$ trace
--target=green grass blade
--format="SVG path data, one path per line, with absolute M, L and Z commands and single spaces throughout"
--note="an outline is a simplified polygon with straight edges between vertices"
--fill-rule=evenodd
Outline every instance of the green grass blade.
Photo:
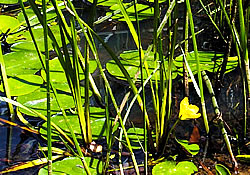
M 145 89 L 143 85 L 144 83 L 144 78 L 143 73 L 144 67 L 143 65 L 144 61 L 142 55 L 141 37 L 140 30 L 140 26 L 138 18 L 138 13 L 136 8 L 136 4 L 135 0 L 134 1 L 134 7 L 135 11 L 136 23 L 137 29 L 138 43 L 140 47 L 138 51 L 139 51 L 140 66 L 141 78 L 142 93 L 143 108 L 144 132 L 144 174 L 147 175 L 148 173 L 148 147 L 147 126 L 147 119 L 145 113 L 146 115 L 146 104 Z
M 44 39 L 45 57 L 45 66 L 46 72 L 47 90 L 47 135 L 48 159 L 48 174 L 51 175 L 52 173 L 52 141 L 51 130 L 52 132 L 51 123 L 51 114 L 50 109 L 51 111 L 51 105 L 50 86 L 50 74 L 49 63 L 49 59 L 48 40 L 48 32 L 47 19 L 46 8 L 46 4 L 45 0 L 43 0 L 42 3 L 43 18 L 44 34 Z
M 222 33 L 217 25 L 210 14 L 205 6 L 202 1 L 203 0 L 199 0 L 201 5 L 202 5 L 202 7 L 205 11 L 210 20 L 214 26 L 215 28 L 218 32 L 221 37 L 226 44 L 227 42 L 224 37 Z
M 247 104 L 247 100 L 246 98 L 250 99 L 250 73 L 249 66 L 248 49 L 248 43 L 247 39 L 248 33 L 245 32 L 248 31 L 248 30 L 245 25 L 245 21 L 243 8 L 243 4 L 242 0 L 238 0 L 239 17 L 240 27 L 240 40 L 243 51 L 243 54 L 242 54 L 244 61 L 244 69 L 246 78 L 246 83 L 245 83 L 248 88 L 248 92 L 247 97 L 243 97 L 245 98 L 245 104 L 246 104 Z M 244 137 L 248 136 L 247 135 L 247 109 L 246 105 L 245 106 L 244 125 Z M 245 3 L 247 3 L 246 1 Z
M 219 107 L 217 103 L 217 101 L 215 97 L 215 94 L 213 90 L 212 85 L 208 76 L 207 76 L 205 71 L 202 71 L 202 75 L 208 89 L 208 91 L 212 99 L 212 103 L 215 113 L 217 116 L 218 121 L 220 129 L 225 141 L 228 150 L 232 160 L 234 163 L 234 167 L 238 169 L 238 164 L 234 156 L 230 142 L 229 137 L 224 126 L 224 122 L 222 116 L 222 114 L 220 112 Z
M 176 0 L 172 0 L 172 2 L 171 2 L 167 11 L 164 16 L 163 20 L 162 20 L 160 25 L 159 26 L 157 30 L 157 38 L 159 36 L 167 22 L 168 22 L 168 19 L 172 13 L 173 10 L 176 4 Z
M 106 86 L 111 97 L 112 103 L 113 103 L 117 113 L 119 117 L 119 121 L 121 126 L 124 133 L 125 138 L 128 145 L 128 147 L 132 157 L 132 160 L 134 164 L 137 174 L 139 174 L 139 171 L 137 163 L 135 157 L 134 153 L 133 153 L 129 138 L 128 137 L 125 126 L 124 125 L 121 116 L 120 110 L 117 104 L 111 88 L 107 78 L 106 77 L 102 68 L 101 63 L 98 56 L 97 50 L 95 46 L 94 41 L 91 34 L 89 32 L 89 34 L 91 38 L 89 38 L 88 33 L 87 34 L 86 30 L 82 30 L 85 31 L 84 34 L 87 41 L 88 42 L 93 54 L 94 54 L 94 58 L 95 58 L 99 69 L 102 77 L 104 81 L 105 85 Z M 78 21 L 78 16 L 77 19 Z
M 128 26 L 133 38 L 136 45 L 139 50 L 142 47 L 140 46 L 138 41 L 139 41 L 137 33 L 134 27 L 132 22 L 131 21 L 125 8 L 121 0 L 117 0 L 117 4 L 119 5 L 121 12 L 122 13 L 125 20 Z M 143 54 L 142 57 L 144 56 Z
M 90 127 L 90 123 L 87 123 L 87 121 L 82 105 L 81 95 L 79 74 L 79 69 L 78 65 L 79 65 L 78 59 L 78 55 L 77 48 L 78 48 L 76 40 L 75 21 L 72 19 L 74 19 L 72 16 L 71 21 L 71 28 L 73 43 L 72 47 L 73 49 L 73 67 L 74 73 L 73 86 L 75 94 L 76 95 L 75 98 L 76 105 L 79 118 L 79 120 L 82 132 L 85 143 L 88 144 L 92 142 L 92 137 L 91 130 L 89 134 L 88 132 L 87 126 Z
M 97 38 L 110 55 L 114 60 L 119 67 L 122 72 L 126 78 L 129 84 L 130 85 L 133 92 L 135 94 L 137 93 L 137 89 L 133 81 L 130 77 L 127 71 L 122 64 L 118 58 L 115 54 L 101 38 L 101 37 L 96 34 L 82 19 L 80 19 L 75 10 L 71 2 L 69 0 L 68 2 L 69 4 L 72 9 L 74 14 L 77 18 L 77 19 L 81 26 L 83 24 L 86 28 L 87 29 Z M 140 106 L 141 108 L 142 106 L 142 100 L 140 96 L 138 96 L 137 99 Z M 147 122 L 149 126 L 149 128 L 151 128 L 150 125 L 147 114 L 146 113 L 147 118 Z M 82 26 L 80 27 L 84 29 L 84 27 Z M 146 64 L 145 67 L 146 69 Z
M 5 70 L 5 65 L 2 52 L 1 41 L 0 43 L 0 68 L 2 81 L 4 90 L 6 97 L 11 99 L 11 96 L 9 87 L 7 77 L 6 68 Z M 13 108 L 12 104 L 8 104 L 8 108 L 11 116 L 11 118 L 15 116 L 14 108 Z
M 209 127 L 208 120 L 206 112 L 205 101 L 203 93 L 203 89 L 202 78 L 200 68 L 200 64 L 199 59 L 197 46 L 195 34 L 194 29 L 193 17 L 192 16 L 191 8 L 189 0 L 186 0 L 186 3 L 188 15 L 190 23 L 190 28 L 192 36 L 192 38 L 194 49 L 195 56 L 197 69 L 198 75 L 199 85 L 201 98 L 202 114 L 206 131 L 207 135 L 209 132 Z
M 0 97 L 0 101 L 4 101 L 5 102 L 10 103 L 15 106 L 22 108 L 27 111 L 40 118 L 44 120 L 45 121 L 47 121 L 47 117 L 36 111 L 28 108 L 25 106 L 21 104 L 20 103 L 5 97 Z M 73 142 L 71 140 L 60 127 L 58 127 L 55 123 L 51 122 L 51 125 L 68 141 L 73 145 Z
M 74 142 L 70 141 L 69 141 L 72 146 L 76 145 L 76 147 L 79 147 L 78 152 L 79 154 L 82 153 L 77 140 L 72 128 L 68 122 L 66 114 L 64 110 L 61 106 L 62 106 L 59 98 L 58 97 L 57 92 L 52 83 L 51 81 L 50 84 L 50 85 L 54 95 L 57 103 L 62 112 L 63 116 L 67 126 L 69 129 Z M 46 72 L 44 60 L 42 58 L 40 50 L 37 46 L 36 41 L 35 39 L 29 23 L 29 19 L 27 17 L 24 7 L 23 3 L 20 0 L 20 5 L 21 7 L 26 20 L 27 25 L 29 29 L 30 33 L 32 37 L 33 42 L 35 46 L 41 62 L 42 66 L 45 71 Z M 51 9 L 53 8 L 49 8 L 48 10 L 47 8 L 47 12 Z M 61 7 L 62 2 L 61 4 L 59 4 Z M 66 54 L 65 50 L 64 53 L 65 54 Z M 62 41 L 64 41 L 63 38 Z M 68 66 L 68 63 L 67 64 Z

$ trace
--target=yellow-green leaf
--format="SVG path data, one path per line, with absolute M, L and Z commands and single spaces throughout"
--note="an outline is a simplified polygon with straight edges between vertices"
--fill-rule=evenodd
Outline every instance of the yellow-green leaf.
M 23 163 L 18 164 L 6 169 L 6 170 L 1 171 L 0 174 L 12 172 L 24 169 L 33 167 L 35 166 L 44 164 L 48 162 L 48 159 L 46 158 L 40 158 L 42 159 L 38 159 L 30 161 Z M 56 155 L 58 156 L 54 156 L 53 155 L 52 160 L 55 160 L 64 156 L 65 155 Z

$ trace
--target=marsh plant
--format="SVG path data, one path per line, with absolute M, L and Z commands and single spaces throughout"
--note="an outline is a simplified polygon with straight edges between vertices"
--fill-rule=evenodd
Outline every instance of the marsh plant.
M 114 173 L 127 174 L 129 169 L 138 174 L 192 174 L 198 171 L 197 166 L 192 160 L 197 160 L 199 155 L 206 159 L 206 150 L 200 153 L 200 146 L 204 147 L 205 142 L 200 142 L 200 131 L 195 124 L 189 140 L 181 139 L 176 135 L 177 126 L 187 120 L 202 123 L 200 129 L 205 137 L 206 144 L 209 144 L 210 124 L 216 124 L 222 135 L 235 170 L 238 171 L 238 164 L 225 125 L 225 121 L 218 105 L 213 88 L 223 84 L 225 74 L 235 70 L 240 70 L 243 96 L 240 102 L 243 107 L 243 120 L 242 129 L 237 131 L 240 136 L 238 143 L 245 145 L 239 140 L 247 141 L 247 108 L 250 90 L 250 78 L 248 54 L 249 14 L 248 1 L 226 1 L 218 0 L 190 2 L 189 0 L 178 1 L 154 0 L 137 1 L 107 0 L 90 0 L 85 2 L 86 9 L 80 10 L 74 5 L 75 1 L 67 0 L 13 0 L 9 1 L 0 0 L 0 4 L 13 4 L 14 9 L 10 11 L 8 6 L 2 5 L 0 33 L 1 44 L 4 51 L 0 50 L 1 77 L 1 89 L 5 94 L 0 100 L 8 103 L 11 124 L 15 126 L 15 118 L 21 121 L 27 127 L 21 126 L 31 132 L 40 134 L 47 142 L 47 147 L 38 147 L 44 157 L 16 165 L 0 172 L 5 173 L 40 165 L 39 174 L 110 174 Z M 128 29 L 136 49 L 125 51 L 117 55 L 96 30 L 100 26 L 105 26 L 112 22 L 125 24 Z M 197 30 L 194 18 L 194 8 L 198 3 L 201 9 L 197 12 L 205 17 L 213 30 L 213 34 L 225 52 L 218 52 L 218 50 L 200 51 L 201 46 L 197 45 L 197 38 L 207 31 L 203 29 Z M 142 24 L 146 21 L 152 22 L 152 41 L 145 46 L 142 35 Z M 138 116 L 141 122 L 141 126 L 128 125 L 128 119 L 134 105 L 138 105 L 142 115 Z M 120 94 L 122 100 L 117 100 L 117 94 L 110 76 L 121 82 L 125 83 L 129 90 L 124 94 Z M 214 111 L 214 118 L 208 118 L 206 106 L 204 89 L 208 90 Z M 27 116 L 38 117 L 45 122 L 38 128 L 30 124 Z M 110 59 L 104 66 L 98 49 L 100 44 L 109 55 Z M 218 174 L 230 174 L 229 169 L 218 163 L 215 168 Z M 171 151 L 170 145 L 185 150 L 186 158 Z M 104 86 L 97 86 L 97 82 L 92 73 L 97 70 Z M 175 102 L 175 92 L 177 82 L 183 92 Z M 125 151 L 131 166 L 125 168 L 124 155 Z M 139 160 L 134 154 L 139 150 L 143 156 L 143 161 Z M 189 103 L 189 99 L 199 99 L 195 106 Z M 105 10 L 105 15 L 97 16 L 98 9 Z M 152 96 L 151 106 L 147 105 L 147 96 Z M 205 167 L 204 163 L 200 163 L 207 173 L 213 173 Z M 238 157 L 243 157 L 249 161 L 249 157 L 242 155 L 237 151 Z M 87 19 L 80 16 L 87 9 Z M 177 38 L 180 34 L 178 27 L 182 27 L 181 38 Z M 58 144 L 63 144 L 63 148 L 57 148 Z M 216 81 L 212 85 L 210 78 Z M 177 113 L 173 108 L 178 108 Z M 94 98 L 95 104 L 91 104 Z

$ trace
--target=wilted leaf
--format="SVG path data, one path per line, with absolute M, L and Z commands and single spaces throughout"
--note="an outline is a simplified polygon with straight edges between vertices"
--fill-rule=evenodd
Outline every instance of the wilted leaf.
M 48 159 L 46 158 L 40 158 L 42 159 L 38 159 L 22 163 L 21 163 L 17 165 L 15 165 L 6 169 L 6 170 L 1 171 L 0 174 L 9 173 L 9 172 L 13 172 L 24 169 L 33 167 L 44 164 L 48 162 Z M 59 155 L 55 156 L 52 156 L 52 160 L 55 160 L 64 156 L 65 155 Z

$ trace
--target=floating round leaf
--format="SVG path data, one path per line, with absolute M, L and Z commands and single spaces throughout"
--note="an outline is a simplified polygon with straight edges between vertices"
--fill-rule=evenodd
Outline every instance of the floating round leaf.
M 130 139 L 132 148 L 135 149 L 140 149 L 141 147 L 140 142 L 142 143 L 144 140 L 144 129 L 142 128 L 130 128 L 127 130 L 128 138 Z
M 0 3 L 3 4 L 17 4 L 18 2 L 18 0 L 0 0 Z M 23 2 L 26 2 L 28 0 L 23 0 Z
M 20 52 L 13 52 L 6 54 L 3 56 L 4 58 L 6 70 L 8 76 L 13 76 L 25 74 L 33 74 L 37 72 L 41 67 L 41 64 L 36 51 L 24 51 Z
M 19 28 L 17 28 L 19 24 L 19 21 L 14 17 L 9 16 L 5 15 L 0 15 L 0 34 L 2 33 L 6 33 L 9 29 L 12 33 L 13 32 L 12 30 L 16 31 Z
M 30 25 L 32 26 L 36 24 L 39 24 L 40 23 L 36 15 L 32 9 L 33 8 L 27 8 L 29 9 L 25 9 L 25 11 L 29 19 Z M 53 18 L 57 17 L 57 15 L 55 11 L 56 10 L 51 10 L 47 12 L 47 20 L 53 19 Z M 17 18 L 20 22 L 21 23 L 25 23 L 22 25 L 27 25 L 23 14 L 24 13 L 20 12 L 17 17 Z M 61 9 L 65 8 L 64 4 L 63 6 L 58 7 Z M 40 3 L 42 2 L 38 2 L 37 1 L 35 2 Z M 50 8 L 50 6 L 46 7 L 49 8 Z M 50 1 L 48 0 L 47 0 L 48 2 Z
M 186 161 L 182 161 L 178 163 L 176 167 L 176 171 L 177 170 L 176 172 L 182 172 L 180 174 L 190 175 L 193 174 L 198 171 L 198 169 L 194 164 L 193 162 Z
M 35 50 L 35 47 L 29 31 L 25 31 L 22 36 L 25 38 L 25 42 L 23 39 L 20 41 L 20 43 L 14 45 L 10 48 L 14 51 L 20 51 L 27 50 L 28 47 L 28 50 Z M 43 51 L 45 51 L 44 46 L 44 37 L 43 28 L 41 27 L 32 30 L 36 41 L 40 50 Z M 58 25 L 54 25 L 49 27 L 58 43 L 59 46 L 61 46 L 61 39 L 59 27 Z M 48 42 L 49 44 L 49 48 L 47 49 L 51 50 L 53 49 L 52 42 L 49 38 Z
M 169 175 L 173 174 L 174 169 L 176 165 L 176 162 L 175 161 L 171 161 L 165 160 L 165 161 L 158 164 L 153 167 L 152 174 L 155 175 L 164 175 L 168 174 Z
M 185 150 L 189 152 L 190 154 L 194 155 L 198 154 L 200 149 L 198 144 L 189 144 L 189 141 L 187 140 L 180 140 L 176 139 L 177 143 L 178 143 L 185 148 Z
M 102 0 L 98 0 L 98 4 L 96 5 L 107 6 L 111 6 L 115 4 L 117 4 L 117 0 L 104 0 L 106 1 Z
M 138 51 L 136 50 L 131 50 L 129 51 L 125 51 L 121 54 L 120 55 L 121 59 L 120 61 L 128 72 L 131 78 L 134 78 L 135 74 L 139 71 L 139 67 L 140 63 Z M 114 60 L 110 60 L 106 65 L 106 67 L 109 73 L 116 78 L 122 80 L 126 80 L 125 76 L 123 74 L 118 66 L 115 62 Z M 153 52 L 151 52 L 147 58 L 146 58 L 149 69 L 150 74 L 154 71 L 155 67 L 154 65 L 155 65 Z M 174 79 L 177 75 L 175 66 L 173 66 L 173 70 L 172 78 Z M 143 73 L 144 75 L 144 79 L 148 78 L 147 77 L 145 67 Z M 160 73 L 161 72 L 157 71 L 157 76 L 159 79 L 160 75 Z M 151 78 L 153 81 L 155 80 L 155 76 L 151 76 L 153 77 Z M 165 70 L 167 70 L 167 63 L 165 66 Z M 140 77 L 140 74 L 137 76 Z M 136 80 L 139 81 L 139 78 Z
M 61 83 L 67 82 L 67 80 L 63 69 L 58 58 L 54 58 L 56 59 L 50 60 L 50 70 L 51 80 L 52 82 Z M 89 69 L 90 73 L 93 73 L 96 69 L 97 65 L 95 60 L 89 60 Z M 81 68 L 80 69 L 79 72 L 80 80 L 83 80 L 84 78 L 84 73 Z M 44 78 L 44 80 L 46 76 L 43 71 L 42 75 Z M 80 64 L 79 66 L 80 67 Z
M 36 75 L 17 75 L 19 76 L 12 77 L 8 79 L 8 83 L 11 95 L 12 96 L 18 96 L 27 94 L 32 92 L 39 88 L 43 84 L 43 80 L 40 76 Z M 3 87 L 1 83 L 1 85 L 0 90 L 3 91 Z
M 217 72 L 221 65 L 223 60 L 224 54 L 222 53 L 218 53 L 210 51 L 199 51 L 198 54 L 199 59 L 200 63 L 200 67 L 201 71 L 204 70 L 211 72 Z M 195 56 L 194 52 L 190 52 L 189 54 L 188 52 L 187 58 L 186 58 L 190 68 L 191 68 L 192 73 L 195 74 L 197 73 L 196 62 Z M 181 56 L 176 57 L 174 62 L 175 66 L 178 68 L 178 72 L 181 76 L 183 72 L 183 55 L 179 55 Z M 237 57 L 229 57 L 228 62 L 229 63 L 226 68 L 228 72 L 236 68 L 238 65 Z
M 90 107 L 90 120 L 92 132 L 92 135 L 93 139 L 97 139 L 101 137 L 105 136 L 105 113 L 104 109 L 99 108 L 95 107 Z M 75 133 L 77 138 L 82 139 L 81 132 L 78 116 L 76 115 L 68 114 L 67 117 L 68 121 L 73 129 L 74 133 Z M 60 114 L 61 115 L 56 115 L 52 117 L 52 122 L 56 123 L 58 127 L 60 127 L 67 135 L 71 137 L 71 135 L 63 116 Z M 47 123 L 45 122 L 40 129 L 40 133 L 43 135 L 46 140 L 47 130 Z M 55 141 L 60 141 L 60 139 L 58 136 L 59 133 L 56 130 L 52 129 L 52 140 Z
M 48 114 L 47 113 L 47 98 L 46 94 L 47 92 L 46 88 L 41 88 L 37 90 L 25 95 L 19 96 L 17 99 L 17 101 L 25 106 L 43 114 L 44 115 Z M 65 109 L 72 108 L 76 105 L 75 104 L 72 97 L 70 93 L 66 92 L 60 90 L 60 91 L 56 92 L 58 93 L 58 98 L 60 99 L 62 107 Z M 51 95 L 51 113 L 54 114 L 60 112 L 60 108 L 58 106 L 55 98 L 52 92 Z M 20 107 L 20 112 L 33 116 L 34 115 L 25 110 L 21 108 Z
M 190 175 L 199 170 L 197 168 L 192 162 L 185 161 L 179 162 L 176 166 L 176 162 L 175 161 L 165 160 L 165 161 L 158 164 L 153 167 L 152 174 L 155 175 Z
M 82 175 L 87 174 L 84 167 L 82 162 L 80 158 L 76 157 L 69 157 L 59 161 L 53 162 L 52 170 L 53 174 L 54 175 L 59 175 L 63 174 L 72 175 Z M 84 158 L 86 162 L 91 174 L 101 174 L 102 170 L 102 164 L 103 164 L 100 159 L 95 159 L 90 157 L 86 157 Z M 40 169 L 38 175 L 47 175 L 48 173 L 48 166 L 46 166 Z
M 72 94 L 71 93 L 71 91 L 67 82 L 63 82 L 65 83 L 53 83 L 54 88 L 56 88 L 58 93 Z M 81 87 L 81 94 L 84 95 L 85 93 L 85 88 L 83 87 Z M 93 95 L 92 94 L 92 92 L 90 89 L 89 91 L 89 96 Z
M 153 17 L 154 13 L 154 9 L 151 7 L 147 5 L 140 4 L 136 4 L 136 8 L 138 13 L 138 19 L 141 20 L 146 19 L 150 17 Z M 126 9 L 126 10 L 128 14 L 131 21 L 135 21 L 136 19 L 134 14 L 135 10 L 134 11 L 134 6 L 132 6 Z M 112 15 L 112 19 L 118 19 L 119 21 L 123 21 L 125 20 L 123 15 L 120 13 L 113 16 Z M 111 11 L 114 11 L 120 9 L 120 7 L 117 3 L 113 5 L 110 8 Z M 109 15 L 113 13 L 111 12 L 107 12 L 108 13 L 105 15 Z M 124 3 L 124 6 L 128 5 L 126 4 L 128 3 Z

